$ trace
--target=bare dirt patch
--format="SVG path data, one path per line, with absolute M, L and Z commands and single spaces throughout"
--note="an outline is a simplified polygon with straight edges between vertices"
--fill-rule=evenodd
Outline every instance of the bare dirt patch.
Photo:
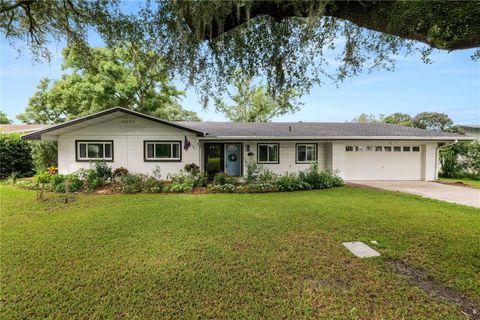
M 437 283 L 430 275 L 423 271 L 409 267 L 404 262 L 393 260 L 388 260 L 384 263 L 393 268 L 398 273 L 407 279 L 418 287 L 428 295 L 431 296 L 438 296 L 458 306 L 461 312 L 475 320 L 480 320 L 480 309 L 476 307 L 471 299 L 456 290 Z
M 472 186 L 464 183 L 461 181 L 450 182 L 446 181 L 438 181 L 438 180 L 434 182 L 436 182 L 442 184 L 456 186 L 468 188 L 472 188 L 474 189 L 476 188 Z

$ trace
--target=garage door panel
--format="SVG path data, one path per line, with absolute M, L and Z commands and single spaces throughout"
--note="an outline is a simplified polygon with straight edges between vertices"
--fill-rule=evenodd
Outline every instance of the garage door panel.
M 386 152 L 364 151 L 362 152 L 346 152 L 346 171 L 345 176 L 347 180 L 422 180 L 422 169 L 421 152 Z

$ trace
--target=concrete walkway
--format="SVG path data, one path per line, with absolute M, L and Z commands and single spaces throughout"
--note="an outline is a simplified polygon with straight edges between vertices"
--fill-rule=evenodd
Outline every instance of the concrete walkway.
M 419 181 L 349 181 L 349 183 L 388 190 L 408 193 L 439 200 L 466 205 L 480 208 L 480 189 L 476 189 L 467 187 L 448 185 L 435 182 Z

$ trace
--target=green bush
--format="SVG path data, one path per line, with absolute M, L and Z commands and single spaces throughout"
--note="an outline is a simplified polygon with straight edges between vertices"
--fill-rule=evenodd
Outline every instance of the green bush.
M 239 182 L 239 179 L 235 177 L 230 176 L 225 173 L 221 172 L 218 173 L 214 175 L 213 184 L 216 185 L 227 185 L 227 184 L 236 186 Z
M 52 179 L 53 175 L 47 172 L 48 171 L 44 171 L 36 174 L 33 179 L 38 184 L 42 184 L 40 183 L 46 184 L 50 183 Z
M 213 192 L 220 193 L 233 193 L 237 191 L 237 186 L 233 184 L 226 183 L 224 184 L 219 184 L 210 186 L 210 190 Z
M 136 193 L 141 192 L 145 190 L 145 184 L 146 178 L 142 175 L 128 174 L 121 177 L 121 191 L 124 193 Z
M 273 183 L 278 179 L 278 175 L 273 172 L 275 171 L 267 169 L 263 169 L 260 173 L 258 177 L 258 181 L 264 183 Z
M 66 175 L 59 174 L 53 175 L 50 182 L 49 189 L 54 192 L 60 193 L 64 193 L 66 190 L 66 186 L 68 183 L 68 192 L 78 192 L 83 185 L 83 181 L 80 180 L 77 174 L 73 173 Z
M 31 154 L 31 145 L 26 141 L 21 140 L 19 134 L 0 134 L 0 179 L 4 179 L 10 176 L 15 171 L 18 178 L 24 177 L 31 177 L 34 173 L 34 166 Z
M 186 172 L 191 175 L 195 176 L 200 174 L 200 167 L 198 165 L 194 163 L 189 163 L 191 164 L 186 164 L 184 167 L 185 172 Z
M 245 179 L 248 184 L 253 183 L 257 181 L 260 175 L 263 170 L 263 167 L 258 164 L 255 159 L 249 158 L 246 162 L 246 179 Z
M 277 190 L 284 192 L 302 190 L 308 190 L 313 188 L 307 183 L 301 179 L 298 175 L 291 173 L 286 173 L 286 174 L 279 177 L 276 182 L 276 186 Z
M 452 178 L 461 178 L 480 179 L 480 141 L 467 141 L 465 142 L 460 142 L 446 146 L 440 151 L 440 157 L 441 169 L 440 176 Z
M 58 146 L 57 141 L 30 141 L 31 149 L 31 153 L 36 172 L 46 171 L 50 167 L 55 166 L 53 167 L 58 167 Z
M 166 184 L 164 187 L 164 191 L 166 192 L 181 193 L 191 192 L 193 190 L 194 184 L 193 180 L 183 180 L 182 182 L 176 181 L 171 182 L 170 184 Z
M 112 178 L 112 168 L 109 166 L 108 166 L 106 162 L 102 161 L 95 161 L 93 167 L 94 168 L 98 177 L 102 179 L 102 183 L 104 181 Z
M 128 169 L 127 169 L 123 167 L 118 167 L 120 168 L 116 168 L 112 173 L 113 178 L 114 177 L 118 177 L 123 176 L 128 174 Z
M 32 180 L 17 180 L 16 184 L 15 185 L 20 188 L 30 190 L 38 190 L 39 188 L 39 184 Z
M 259 193 L 272 192 L 276 191 L 276 190 L 275 186 L 271 183 L 267 182 L 260 182 L 256 183 L 249 184 L 246 186 L 246 190 L 250 193 Z
M 342 186 L 344 184 L 343 180 L 339 176 L 328 170 L 320 171 L 317 164 L 312 164 L 306 171 L 300 172 L 298 177 L 302 180 L 310 185 L 312 189 L 322 189 Z
M 103 181 L 101 177 L 99 177 L 97 172 L 95 169 L 89 168 L 87 169 L 81 169 L 77 172 L 77 176 L 83 181 L 86 191 L 91 192 L 92 192 L 97 188 L 102 185 Z
M 158 193 L 163 191 L 164 186 L 164 182 L 163 182 L 159 180 L 154 177 L 147 177 L 144 183 L 144 190 L 145 192 L 149 192 Z

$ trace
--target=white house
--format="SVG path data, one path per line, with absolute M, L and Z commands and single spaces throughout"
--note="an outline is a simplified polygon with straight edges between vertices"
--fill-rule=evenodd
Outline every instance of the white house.
M 163 176 L 175 173 L 184 168 L 185 164 L 194 163 L 210 175 L 222 171 L 234 176 L 242 176 L 246 170 L 246 161 L 254 161 L 277 173 L 294 172 L 306 169 L 313 162 L 317 162 L 321 169 L 337 170 L 340 176 L 347 180 L 433 180 L 437 178 L 438 166 L 438 144 L 472 139 L 461 135 L 376 123 L 314 123 L 310 122 L 286 123 L 170 122 L 122 108 L 114 108 L 43 129 L 23 136 L 24 139 L 58 140 L 58 164 L 60 173 L 70 173 L 89 166 L 91 161 L 102 160 L 109 162 L 113 168 L 124 167 L 134 173 L 150 173 L 159 165 Z

